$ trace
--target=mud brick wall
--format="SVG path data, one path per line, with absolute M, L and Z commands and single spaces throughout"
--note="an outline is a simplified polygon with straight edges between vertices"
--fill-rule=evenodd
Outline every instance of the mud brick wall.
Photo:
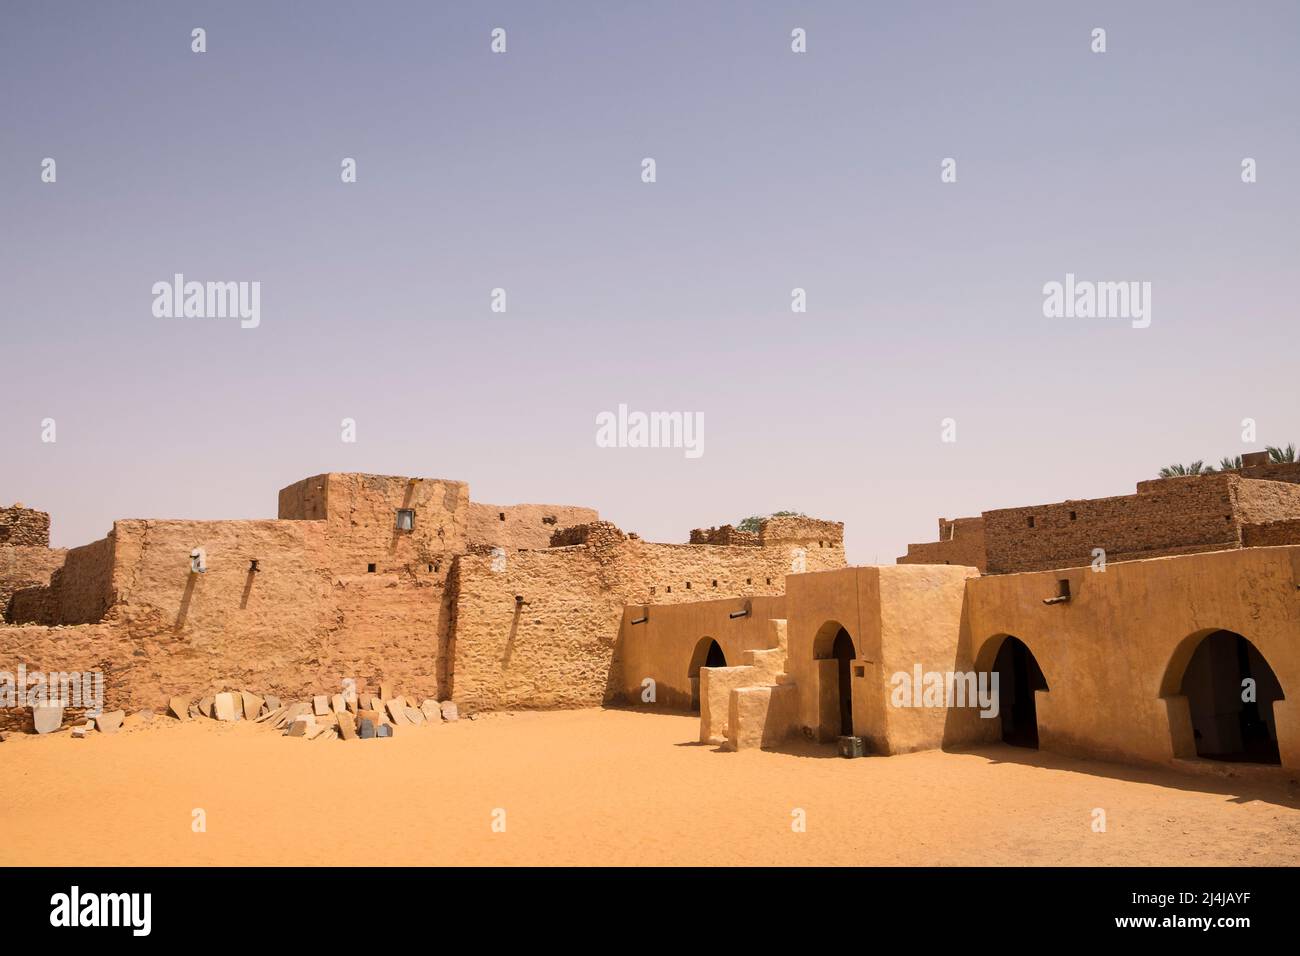
M 1243 547 L 1267 547 L 1300 544 L 1300 518 L 1289 519 L 1255 524 L 1244 524 L 1242 528 Z
M 1300 485 L 1282 481 L 1260 480 L 1242 480 L 1237 487 L 1238 513 L 1242 521 L 1248 523 L 1264 523 L 1300 517 Z
M 1300 483 L 1300 463 L 1279 463 L 1264 462 L 1254 465 L 1246 465 L 1236 473 L 1244 478 L 1292 483 Z
M 49 547 L 49 538 L 50 519 L 47 513 L 25 508 L 20 503 L 10 507 L 0 508 L 0 546 L 8 545 L 18 547 Z
M 456 700 L 481 709 L 593 706 L 621 695 L 624 682 L 616 649 L 625 604 L 674 604 L 719 598 L 782 594 L 791 563 L 793 546 L 768 547 L 655 544 L 623 536 L 614 526 L 603 522 L 570 530 L 587 543 L 507 554 L 504 570 L 494 571 L 490 555 L 470 555 L 458 559 L 453 661 L 449 684 Z M 813 548 L 806 553 L 808 571 L 844 567 L 843 548 Z
M 35 593 L 37 605 L 42 600 L 49 600 L 50 596 L 45 590 L 49 584 L 51 576 L 62 565 L 67 552 L 63 549 L 52 549 L 42 546 L 0 546 L 0 621 L 12 622 L 18 619 L 12 616 L 11 601 L 16 595 L 23 595 L 19 599 L 20 604 L 32 605 L 34 599 L 28 593 Z
M 584 507 L 542 504 L 522 504 L 507 506 L 471 503 L 468 539 L 471 547 L 484 545 L 509 549 L 547 549 L 555 530 L 600 521 L 597 510 Z
M 942 564 L 974 567 L 983 572 L 987 566 L 983 517 L 953 519 L 939 519 L 939 536 L 936 542 L 909 544 L 907 554 L 897 559 L 897 564 Z
M 984 512 L 984 521 L 988 572 L 997 574 L 1089 565 L 1094 548 L 1105 549 L 1108 562 L 1241 546 L 1237 493 L 1244 480 L 1230 473 L 1142 482 L 1136 495 L 1074 501 Z
M 378 572 L 398 571 L 409 566 L 434 564 L 466 549 L 470 519 L 468 484 L 457 481 L 360 474 L 331 474 L 306 479 L 282 490 L 279 495 L 279 515 L 282 520 L 323 520 L 326 530 L 328 568 L 342 574 L 366 572 L 372 563 Z M 413 530 L 403 531 L 397 529 L 397 510 L 408 509 L 415 511 Z

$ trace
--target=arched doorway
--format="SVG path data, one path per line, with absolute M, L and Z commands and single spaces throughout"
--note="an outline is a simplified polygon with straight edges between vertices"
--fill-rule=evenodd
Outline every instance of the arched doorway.
M 1182 675 L 1178 690 L 1187 700 L 1197 757 L 1227 761 L 1281 764 L 1272 703 L 1284 698 L 1280 683 L 1268 662 L 1253 644 L 1239 633 L 1219 629 L 1206 635 L 1197 643 Z
M 697 643 L 688 666 L 688 677 L 690 681 L 692 710 L 696 712 L 700 711 L 700 668 L 705 667 L 726 667 L 727 663 L 724 652 L 718 642 L 711 637 L 705 636 Z
M 998 674 L 999 713 L 1002 725 L 1002 740 L 1011 745 L 1037 749 L 1039 743 L 1035 691 L 1049 689 L 1042 671 L 1029 648 L 1021 640 L 1007 635 L 999 648 L 991 669 Z
M 850 736 L 854 735 L 852 693 L 852 663 L 857 657 L 856 647 L 849 631 L 837 622 L 831 621 L 823 625 L 814 639 L 814 655 L 817 660 L 826 662 L 821 678 L 824 695 L 834 694 L 834 701 L 823 698 L 825 706 L 822 718 L 822 739 L 835 736 Z M 827 685 L 834 680 L 833 690 Z M 832 660 L 835 666 L 831 671 Z

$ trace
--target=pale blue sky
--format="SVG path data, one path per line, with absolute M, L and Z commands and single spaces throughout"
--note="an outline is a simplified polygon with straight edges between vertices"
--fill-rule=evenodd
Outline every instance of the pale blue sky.
M 1257 418 L 1261 444 L 1300 440 L 1295 310 L 1300 203 L 1300 5 L 1293 3 L 564 3 L 96 3 L 6 4 L 0 11 L 0 497 L 52 512 L 55 543 L 74 546 L 104 535 L 115 517 L 273 517 L 278 487 L 323 470 L 351 470 L 467 479 L 478 501 L 582 503 L 652 540 L 683 541 L 689 529 L 786 507 L 845 521 L 851 560 L 885 562 L 935 534 L 935 518 L 1021 504 L 1124 493 L 1167 461 L 1241 453 L 1240 419 Z M 153 318 L 150 286 L 172 276 L 262 282 L 262 324 Z M 1153 283 L 1153 324 L 1043 318 L 1041 287 L 1065 276 Z M 702 412 L 705 454 L 596 447 L 595 415 L 618 408 Z M 809 313 L 790 314 L 790 289 L 808 289 Z M 340 183 L 341 158 L 358 159 L 359 183 Z M 808 54 L 788 52 L 793 27 L 808 30 Z M 506 28 L 510 52 L 493 56 L 488 33 Z M 489 312 L 489 292 L 506 287 L 509 313 Z M 939 162 L 957 158 L 958 183 L 940 184 Z M 1089 52 L 1091 28 L 1107 29 L 1108 53 Z M 958 420 L 957 444 L 940 443 L 940 419 Z M 1258 160 L 1259 183 L 1240 183 L 1244 156 Z M 341 418 L 358 420 L 357 444 L 339 441 Z M 208 53 L 190 52 L 192 27 L 208 30 Z M 639 181 L 644 156 L 658 160 L 658 183 Z M 45 156 L 57 159 L 58 183 L 40 183 Z M 39 441 L 44 417 L 57 420 L 57 444 Z

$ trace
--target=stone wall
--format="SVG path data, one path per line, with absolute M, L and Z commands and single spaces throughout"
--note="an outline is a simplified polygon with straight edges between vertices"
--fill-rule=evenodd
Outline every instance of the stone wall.
M 758 532 L 745 531 L 739 530 L 730 524 L 704 529 L 692 529 L 689 536 L 689 544 L 707 544 L 757 547 L 761 545 Z
M 23 619 L 24 608 L 32 609 L 43 618 L 57 613 L 52 606 L 46 608 L 42 602 L 48 602 L 51 597 L 47 590 L 52 574 L 61 567 L 67 552 L 63 549 L 53 549 L 43 546 L 18 546 L 0 545 L 0 622 L 12 622 Z M 18 596 L 19 616 L 14 615 L 11 601 Z
M 464 482 L 354 474 L 325 474 L 296 483 L 279 492 L 279 519 L 254 521 L 117 521 L 107 538 L 68 552 L 46 582 L 39 579 L 13 596 L 25 623 L 44 625 L 71 662 L 103 652 L 116 666 L 105 687 L 110 707 L 162 709 L 169 695 L 199 696 L 235 687 L 292 699 L 338 691 L 346 677 L 371 687 L 386 679 L 416 697 L 454 698 L 469 708 L 591 706 L 615 696 L 619 626 L 627 603 L 678 602 L 707 597 L 779 595 L 792 568 L 843 566 L 838 524 L 816 522 L 794 526 L 767 547 L 650 544 L 596 519 L 558 528 L 561 519 L 596 517 L 591 509 L 528 505 L 509 510 L 504 539 L 476 529 L 490 512 L 471 508 Z M 0 664 L 53 648 L 39 627 L 0 627 Z M 191 570 L 191 551 L 203 550 L 206 570 Z M 543 538 L 560 546 L 537 550 L 516 547 Z M 398 510 L 413 511 L 413 527 L 399 526 Z M 820 533 L 820 541 L 793 537 Z
M 585 542 L 545 550 L 508 553 L 503 564 L 489 555 L 467 555 L 459 560 L 454 633 L 454 671 L 449 685 L 455 699 L 482 709 L 589 706 L 624 698 L 630 681 L 638 683 L 644 674 L 626 674 L 619 638 L 626 605 L 667 605 L 719 598 L 780 597 L 798 545 L 767 548 L 656 544 L 622 536 L 613 525 L 601 522 L 571 536 Z M 844 566 L 843 548 L 812 548 L 804 559 L 810 570 Z
M 897 559 L 897 564 L 942 564 L 975 567 L 984 573 L 987 563 L 983 517 L 971 517 L 955 519 L 939 519 L 939 536 L 937 542 L 909 544 L 906 555 Z
M 1241 518 L 1238 491 L 1247 481 L 1232 474 L 1213 474 L 1142 482 L 1136 495 L 1080 500 L 984 512 L 984 522 L 988 572 L 994 574 L 1082 566 L 1094 561 L 1093 549 L 1104 549 L 1108 562 L 1239 547 Z
M 49 539 L 50 518 L 47 513 L 25 508 L 20 502 L 12 506 L 0 509 L 0 546 L 29 547 L 49 547 Z
M 522 504 L 507 506 L 471 503 L 470 510 L 469 540 L 471 547 L 484 545 L 515 549 L 539 549 L 549 547 L 553 533 L 560 529 L 599 521 L 599 513 L 593 509 L 574 506 L 539 504 Z
M 1300 544 L 1300 518 L 1296 518 L 1259 523 L 1250 523 L 1242 525 L 1243 547 L 1268 547 Z

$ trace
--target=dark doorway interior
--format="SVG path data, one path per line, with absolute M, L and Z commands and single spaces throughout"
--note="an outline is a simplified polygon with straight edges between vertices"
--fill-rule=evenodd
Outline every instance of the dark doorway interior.
M 999 705 L 1003 741 L 1011 745 L 1036 749 L 1039 745 L 1036 711 L 1035 690 L 1048 690 L 1047 682 L 1033 655 L 1022 641 L 1014 637 L 1007 637 L 998 651 L 993 668 L 999 675 Z
M 840 719 L 840 735 L 849 736 L 853 735 L 851 663 L 857 655 L 851 638 L 846 629 L 840 627 L 833 644 L 832 655 L 837 661 Z
M 716 640 L 706 637 L 698 641 L 688 668 L 688 677 L 690 681 L 692 711 L 699 712 L 701 707 L 700 696 L 700 667 L 726 667 L 727 665 L 724 652 Z
M 1198 756 L 1223 761 L 1280 764 L 1280 759 L 1273 713 L 1273 702 L 1283 697 L 1280 684 L 1268 663 L 1253 645 L 1240 634 L 1221 630 L 1208 635 L 1197 647 L 1184 674 L 1181 691 L 1188 700 Z
M 704 665 L 706 667 L 727 667 L 725 656 L 716 640 L 711 642 Z

